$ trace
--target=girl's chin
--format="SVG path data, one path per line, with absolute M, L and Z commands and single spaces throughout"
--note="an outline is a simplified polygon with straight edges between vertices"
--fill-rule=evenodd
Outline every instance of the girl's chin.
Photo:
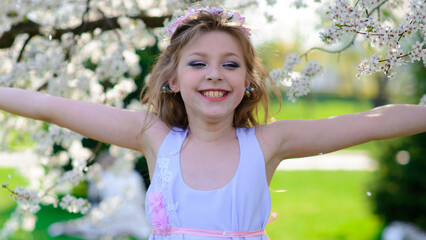
M 229 118 L 232 123 L 234 116 L 234 111 L 230 112 L 231 111 L 215 111 L 217 112 L 212 111 L 212 112 L 205 114 L 208 116 L 213 119 L 221 119 L 219 120 L 223 121 Z
M 204 119 L 210 122 L 219 122 L 228 121 L 228 119 L 231 123 L 233 120 L 234 115 L 234 111 L 230 112 L 229 111 L 224 109 L 210 108 L 205 108 L 207 109 L 203 109 L 203 110 L 199 116 L 201 115 L 203 119 Z

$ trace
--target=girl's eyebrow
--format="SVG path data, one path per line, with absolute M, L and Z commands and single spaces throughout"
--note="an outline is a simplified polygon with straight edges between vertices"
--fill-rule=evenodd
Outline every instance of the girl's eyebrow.
M 194 55 L 200 56 L 203 57 L 207 57 L 208 55 L 207 53 L 201 52 L 193 52 L 189 54 L 188 57 Z M 241 58 L 237 53 L 231 52 L 227 52 L 221 55 L 224 57 L 234 56 L 240 58 Z

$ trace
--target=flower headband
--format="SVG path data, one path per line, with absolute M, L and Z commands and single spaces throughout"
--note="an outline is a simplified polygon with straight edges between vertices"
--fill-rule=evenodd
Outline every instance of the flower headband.
M 178 17 L 174 15 L 171 20 L 166 19 L 164 23 L 164 28 L 162 33 L 166 38 L 171 39 L 178 26 L 186 19 L 195 14 L 202 12 L 207 12 L 215 15 L 228 17 L 227 18 L 226 22 L 235 24 L 241 28 L 247 35 L 250 35 L 250 29 L 244 26 L 245 22 L 245 17 L 242 17 L 238 12 L 230 10 L 225 9 L 221 7 L 220 8 L 212 7 L 207 7 L 199 9 L 194 9 L 188 8 L 190 9 L 185 10 L 183 16 Z

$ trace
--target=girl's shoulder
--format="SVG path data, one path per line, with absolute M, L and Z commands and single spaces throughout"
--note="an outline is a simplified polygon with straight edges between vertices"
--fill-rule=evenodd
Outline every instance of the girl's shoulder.
M 296 131 L 298 127 L 294 125 L 294 121 L 299 121 L 297 120 L 280 120 L 272 122 L 255 126 L 255 134 L 263 152 L 265 158 L 265 162 L 267 163 L 274 160 L 279 155 L 277 155 L 280 150 L 282 146 L 284 141 L 289 137 L 291 132 Z
M 278 120 L 264 124 L 260 124 L 256 126 L 255 127 L 256 136 L 258 137 L 260 136 L 269 138 L 277 136 L 277 131 L 281 132 L 284 129 L 290 127 L 292 121 L 297 121 L 295 120 Z
M 144 154 L 147 154 L 147 151 L 153 151 L 153 153 L 156 153 L 160 146 L 163 141 L 171 129 L 155 114 L 151 113 L 146 113 L 146 118 L 142 125 L 142 129 L 140 133 L 140 140 Z
M 147 161 L 150 177 L 152 177 L 155 168 L 157 156 L 159 150 L 162 143 L 168 134 L 171 130 L 158 116 L 152 113 L 147 113 L 143 125 L 139 138 L 140 143 L 141 147 L 142 153 L 145 157 Z

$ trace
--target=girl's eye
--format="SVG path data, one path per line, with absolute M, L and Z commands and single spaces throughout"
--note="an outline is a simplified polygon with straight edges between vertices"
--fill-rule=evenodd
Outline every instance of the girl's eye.
M 228 62 L 222 65 L 222 66 L 226 68 L 238 68 L 239 66 L 239 64 L 234 62 Z
M 206 64 L 202 62 L 191 62 L 190 61 L 189 66 L 197 68 L 200 68 L 206 66 Z

